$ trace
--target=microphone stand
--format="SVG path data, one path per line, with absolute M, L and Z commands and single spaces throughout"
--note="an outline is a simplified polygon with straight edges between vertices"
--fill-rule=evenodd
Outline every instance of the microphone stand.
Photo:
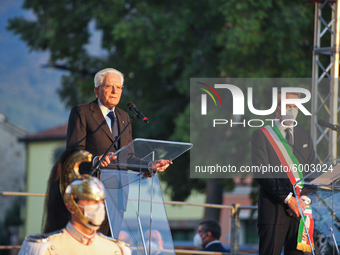
M 100 164 L 101 164 L 104 159 L 113 147 L 118 141 L 122 135 L 134 119 L 137 117 L 135 113 L 131 118 L 129 122 L 119 135 L 116 138 L 108 149 L 103 155 L 101 159 L 96 163 L 94 167 L 93 167 L 91 172 L 90 175 L 93 176 L 98 172 Z

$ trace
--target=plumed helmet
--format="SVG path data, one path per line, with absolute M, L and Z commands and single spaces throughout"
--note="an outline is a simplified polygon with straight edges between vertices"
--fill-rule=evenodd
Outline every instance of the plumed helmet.
M 64 197 L 65 190 L 68 185 L 72 182 L 77 179 L 81 179 L 83 177 L 82 176 L 79 172 L 79 167 L 82 162 L 91 162 L 93 157 L 92 154 L 87 151 L 83 150 L 77 150 L 68 156 L 65 160 L 62 166 L 62 170 L 60 179 L 59 183 L 60 193 L 61 191 L 61 196 Z
M 98 178 L 87 175 L 82 175 L 80 179 L 75 180 L 70 184 L 66 187 L 64 195 L 64 202 L 68 204 L 77 217 L 82 221 L 87 224 L 94 224 L 85 218 L 85 217 L 79 208 L 75 200 L 83 199 L 99 201 L 99 200 L 103 200 L 106 198 L 104 186 L 102 182 Z

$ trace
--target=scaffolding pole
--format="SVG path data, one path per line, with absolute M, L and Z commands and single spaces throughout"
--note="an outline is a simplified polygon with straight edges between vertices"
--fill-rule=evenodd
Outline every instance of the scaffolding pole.
M 340 30 L 340 14 L 338 0 L 334 1 L 325 0 L 323 1 L 310 1 L 315 3 L 314 41 L 313 60 L 312 83 L 312 113 L 311 132 L 314 143 L 317 158 L 319 162 L 325 163 L 337 158 L 337 144 L 338 138 L 336 132 L 322 127 L 317 123 L 319 119 L 324 119 L 335 125 L 338 125 L 338 114 L 339 110 L 338 105 L 339 100 L 338 95 L 339 61 L 339 44 L 340 38 L 339 34 Z

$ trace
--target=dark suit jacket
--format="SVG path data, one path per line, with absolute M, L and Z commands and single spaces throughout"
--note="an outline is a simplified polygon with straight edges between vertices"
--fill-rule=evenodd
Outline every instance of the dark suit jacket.
M 98 99 L 90 103 L 74 106 L 71 110 L 69 118 L 68 125 L 66 145 L 67 149 L 72 148 L 77 148 L 89 151 L 94 157 L 105 153 L 108 148 L 112 145 L 114 138 L 100 109 L 98 103 Z M 120 133 L 130 121 L 129 115 L 124 111 L 116 107 L 115 108 L 115 113 L 118 126 L 118 132 Z M 120 137 L 119 147 L 122 147 L 132 141 L 132 129 L 130 125 L 123 135 Z M 88 173 L 92 165 L 91 163 L 83 163 L 80 167 L 80 174 Z M 108 220 L 105 220 L 99 231 L 107 235 L 110 235 Z M 121 199 L 122 204 L 120 209 L 124 211 L 126 209 L 127 199 Z M 114 152 L 118 149 L 117 143 L 110 151 Z M 124 197 L 118 192 L 122 192 L 121 189 L 114 190 L 120 194 L 115 196 Z M 128 190 L 124 190 L 128 195 Z M 120 228 L 120 225 L 116 225 Z
M 288 194 L 293 191 L 293 187 L 285 172 L 281 174 L 280 178 L 277 178 L 279 174 L 275 174 L 271 176 L 268 174 L 264 176 L 257 175 L 256 181 L 260 184 L 258 200 L 258 224 L 285 224 L 290 218 L 286 212 L 287 206 L 284 201 Z M 280 161 L 274 150 L 262 131 L 260 129 L 253 132 L 251 143 L 251 151 L 252 165 L 258 166 L 262 165 L 281 166 Z M 294 153 L 300 164 L 315 164 L 315 153 L 312 140 L 309 132 L 306 130 L 299 127 L 294 127 Z
M 110 147 L 114 140 L 113 136 L 102 113 L 98 104 L 98 98 L 96 100 L 90 103 L 76 106 L 72 108 L 69 118 L 68 125 L 66 145 L 67 148 L 77 148 L 87 150 L 95 156 L 103 154 Z M 118 132 L 120 133 L 128 123 L 130 119 L 128 114 L 124 111 L 116 107 L 114 107 L 118 125 Z M 132 141 L 132 129 L 130 125 L 120 139 L 120 148 Z M 116 145 L 111 151 L 115 152 L 118 149 Z
M 229 251 L 224 248 L 221 243 L 214 243 L 202 249 L 201 251 L 212 251 L 216 252 L 229 253 Z

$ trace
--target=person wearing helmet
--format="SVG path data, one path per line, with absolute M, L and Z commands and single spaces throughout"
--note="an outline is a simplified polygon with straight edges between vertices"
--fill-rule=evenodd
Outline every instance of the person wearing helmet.
M 97 232 L 105 217 L 105 212 L 104 199 L 106 198 L 104 186 L 100 180 L 95 177 L 87 175 L 83 175 L 81 179 L 75 180 L 67 186 L 63 197 L 65 205 L 70 215 L 70 219 L 65 228 L 48 234 L 38 234 L 28 235 L 22 245 L 19 255 L 71 254 L 74 255 L 78 254 L 85 255 L 90 254 L 113 255 L 131 255 L 131 251 L 124 243 L 112 239 Z

